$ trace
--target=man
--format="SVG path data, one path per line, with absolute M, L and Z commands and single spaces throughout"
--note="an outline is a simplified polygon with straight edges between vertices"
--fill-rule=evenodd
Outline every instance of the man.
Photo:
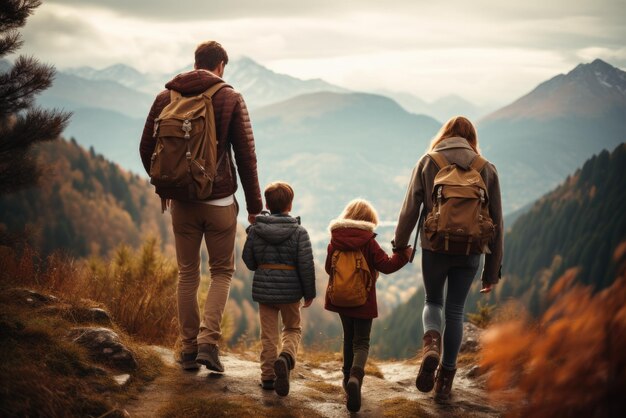
M 236 171 L 238 171 L 245 194 L 249 222 L 254 223 L 255 216 L 263 210 L 257 174 L 257 164 L 254 141 L 249 115 L 242 95 L 226 84 L 216 92 L 212 97 L 217 137 L 217 157 L 218 165 L 211 196 L 205 201 L 194 202 L 182 201 L 171 201 L 171 212 L 179 274 L 177 297 L 179 323 L 182 342 L 181 364 L 184 370 L 197 370 L 199 363 L 216 372 L 224 372 L 219 356 L 218 342 L 221 336 L 220 324 L 229 292 L 231 279 L 234 272 L 234 245 L 236 233 L 238 206 L 233 195 L 237 189 Z M 223 47 L 215 41 L 201 43 L 196 49 L 194 70 L 180 74 L 166 84 L 166 89 L 157 96 L 147 118 L 140 144 L 140 153 L 144 167 L 149 173 L 151 158 L 156 141 L 153 137 L 154 122 L 165 106 L 170 103 L 170 89 L 178 92 L 183 96 L 196 96 L 222 80 L 228 57 Z M 201 320 L 197 299 L 197 292 L 200 280 L 200 250 L 203 237 L 208 251 L 211 282 Z M 234 164 L 232 156 L 234 151 L 237 169 Z

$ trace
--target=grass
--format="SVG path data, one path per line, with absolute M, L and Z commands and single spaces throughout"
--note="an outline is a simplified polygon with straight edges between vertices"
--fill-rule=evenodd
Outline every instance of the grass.
M 222 392 L 207 392 L 207 387 L 198 387 L 198 383 L 178 380 L 171 383 L 176 387 L 177 393 L 170 398 L 167 404 L 156 411 L 156 416 L 160 418 L 193 418 L 210 417 L 214 418 L 231 417 L 285 418 L 294 418 L 298 417 L 316 418 L 321 416 L 316 412 L 308 408 L 273 402 L 266 405 L 250 397 L 238 395 L 227 395 Z
M 63 313 L 73 308 L 69 304 L 59 301 L 59 309 L 48 309 L 52 306 L 29 304 L 23 299 L 15 298 L 15 292 L 1 287 L 0 292 L 0 387 L 0 416 L 99 416 L 112 413 L 138 393 L 139 389 L 158 375 L 161 362 L 155 355 L 140 347 L 121 332 L 116 329 L 122 340 L 135 352 L 140 367 L 133 374 L 127 385 L 120 387 L 111 377 L 122 372 L 108 371 L 103 365 L 93 362 L 85 349 L 71 341 L 67 336 L 68 330 L 80 323 L 76 318 L 69 320 Z
M 384 379 L 384 375 L 378 366 L 373 361 L 369 360 L 366 365 L 365 370 L 365 374 L 367 375 L 376 377 L 380 379 Z
M 386 400 L 382 403 L 383 411 L 383 417 L 390 417 L 399 418 L 408 417 L 435 418 L 435 416 L 424 409 L 419 402 L 399 397 Z
M 343 389 L 336 385 L 331 384 L 321 381 L 307 381 L 305 384 L 306 386 L 316 390 L 317 391 L 326 394 L 333 395 L 338 393 L 342 393 Z

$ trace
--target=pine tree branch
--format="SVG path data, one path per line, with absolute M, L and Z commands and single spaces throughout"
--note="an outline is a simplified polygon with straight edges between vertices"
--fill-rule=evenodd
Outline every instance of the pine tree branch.
M 26 114 L 21 114 L 16 117 L 14 122 L 0 131 L 0 152 L 8 152 L 12 150 L 26 149 L 36 143 L 54 140 L 58 138 L 69 121 L 71 113 L 55 110 L 47 110 L 36 108 L 29 110 Z
M 0 32 L 3 32 L 24 26 L 28 17 L 33 13 L 35 8 L 39 7 L 41 4 L 41 0 L 3 0 L 0 9 Z
M 3 38 L 0 38 L 0 57 L 3 56 L 14 53 L 16 51 L 22 46 L 23 42 L 20 35 L 18 31 L 8 31 Z
M 52 83 L 55 73 L 54 66 L 41 64 L 36 58 L 20 56 L 16 61 L 10 72 L 0 74 L 0 119 L 9 115 L 31 107 L 34 101 L 34 96 L 38 93 L 48 88 Z

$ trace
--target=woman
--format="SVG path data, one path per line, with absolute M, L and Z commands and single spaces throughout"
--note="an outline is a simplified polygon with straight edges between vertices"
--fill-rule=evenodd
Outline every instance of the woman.
M 419 391 L 428 392 L 435 386 L 435 400 L 448 400 L 456 369 L 456 362 L 462 339 L 464 306 L 470 287 L 479 267 L 481 251 L 486 253 L 482 282 L 482 293 L 488 293 L 499 280 L 503 249 L 503 229 L 500 190 L 496 167 L 481 157 L 475 127 L 467 118 L 458 115 L 446 122 L 432 141 L 429 152 L 420 159 L 413 171 L 403 206 L 400 213 L 394 241 L 395 248 L 407 247 L 412 231 L 419 219 L 422 254 L 422 263 L 426 300 L 422 317 L 424 330 L 422 363 L 415 382 Z M 484 204 L 484 214 L 491 218 L 487 228 L 483 224 L 483 216 L 478 216 L 480 224 L 477 229 L 490 231 L 483 244 L 471 246 L 471 239 L 464 243 L 461 251 L 451 251 L 454 231 L 445 233 L 445 245 L 438 245 L 433 236 L 442 203 L 446 202 L 446 195 L 441 196 L 441 187 L 437 187 L 437 195 L 433 196 L 436 175 L 439 184 L 441 176 L 436 174 L 447 164 L 451 166 L 446 170 L 454 170 L 460 173 L 474 173 L 475 177 L 471 182 L 483 187 L 479 198 Z M 444 306 L 444 287 L 447 280 L 448 284 L 445 299 L 445 330 L 443 334 L 443 358 L 441 354 L 442 315 Z M 435 203 L 435 211 L 427 217 L 432 210 Z M 426 217 L 426 222 L 422 222 L 422 217 Z

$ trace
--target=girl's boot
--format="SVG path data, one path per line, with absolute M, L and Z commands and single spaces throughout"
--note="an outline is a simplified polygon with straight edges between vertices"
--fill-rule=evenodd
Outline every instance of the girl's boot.
M 348 381 L 346 390 L 347 394 L 347 409 L 351 412 L 359 412 L 361 405 L 361 388 L 364 375 L 364 369 L 360 367 L 352 367 L 350 370 L 350 376 Z
M 450 396 L 451 389 L 453 381 L 456 371 L 456 369 L 450 370 L 445 369 L 442 365 L 438 370 L 435 388 L 435 401 L 440 401 L 444 402 L 449 400 Z

